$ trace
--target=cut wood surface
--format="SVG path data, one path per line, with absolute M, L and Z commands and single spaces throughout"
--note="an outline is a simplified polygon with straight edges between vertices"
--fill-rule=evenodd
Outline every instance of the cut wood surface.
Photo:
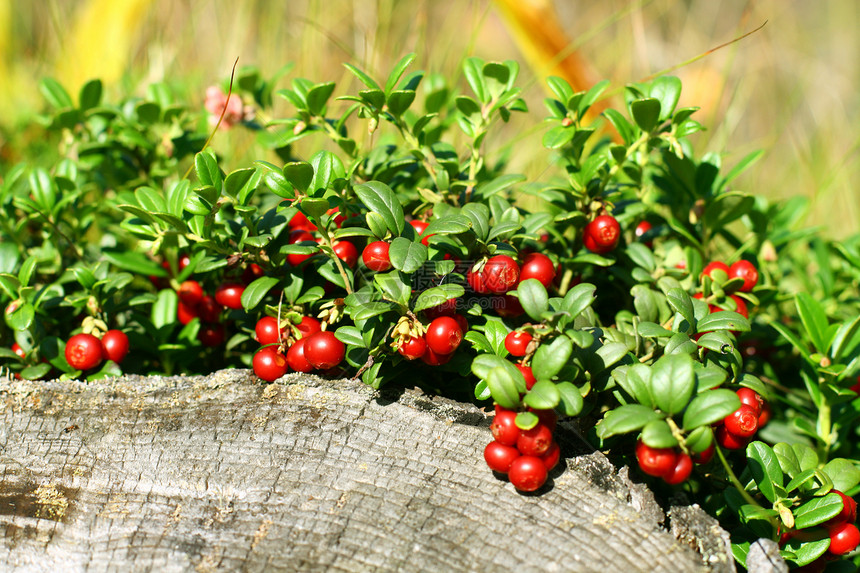
M 734 571 L 734 566 L 719 540 L 706 560 L 686 543 L 678 542 L 660 522 L 664 518 L 646 489 L 633 483 L 598 454 L 576 456 L 575 437 L 563 426 L 557 431 L 566 458 L 539 494 L 521 495 L 487 468 L 481 454 L 490 437 L 488 414 L 474 406 L 431 397 L 414 390 L 382 394 L 358 382 L 292 374 L 273 384 L 261 384 L 248 370 L 229 370 L 202 377 L 126 377 L 97 383 L 4 381 L 0 386 L 4 414 L 0 428 L 0 522 L 5 532 L 0 549 L 0 569 L 15 571 L 565 571 L 634 572 Z

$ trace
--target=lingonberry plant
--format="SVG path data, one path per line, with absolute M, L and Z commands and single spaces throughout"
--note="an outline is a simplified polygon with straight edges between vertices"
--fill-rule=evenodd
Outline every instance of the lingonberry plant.
M 462 64 L 467 90 L 409 69 L 415 57 L 409 54 L 381 81 L 348 64 L 361 89 L 340 91 L 334 83 L 295 78 L 283 90 L 251 68 L 242 69 L 228 91 L 209 90 L 206 105 L 214 124 L 257 132 L 260 160 L 237 165 L 206 148 L 205 111 L 177 103 L 166 84 L 117 104 L 103 101 L 101 82 L 88 82 L 75 101 L 55 80 L 44 80 L 46 140 L 56 142 L 56 157 L 4 167 L 0 194 L 0 295 L 5 306 L 0 355 L 8 372 L 25 379 L 106 377 L 124 373 L 203 373 L 224 367 L 251 367 L 260 379 L 273 383 L 289 371 L 360 377 L 367 385 L 409 384 L 495 409 L 485 463 L 519 491 L 538 492 L 560 470 L 557 418 L 576 418 L 583 437 L 666 496 L 681 487 L 732 531 L 733 555 L 743 565 L 752 541 L 762 536 L 781 543 L 783 557 L 800 567 L 853 558 L 858 541 L 854 497 L 860 490 L 857 438 L 860 362 L 860 238 L 834 242 L 797 226 L 805 204 L 798 198 L 775 204 L 732 187 L 734 181 L 760 154 L 740 158 L 727 172 L 720 154 L 696 155 L 691 138 L 701 127 L 692 108 L 678 108 L 681 82 L 672 76 L 627 86 L 623 105 L 594 117 L 589 112 L 608 87 L 607 81 L 577 93 L 562 78 L 548 78 L 545 176 L 531 181 L 485 150 L 494 126 L 528 110 L 517 86 L 518 65 L 469 58 Z M 275 95 L 291 104 L 291 117 L 274 117 Z M 305 137 L 321 151 L 296 156 Z

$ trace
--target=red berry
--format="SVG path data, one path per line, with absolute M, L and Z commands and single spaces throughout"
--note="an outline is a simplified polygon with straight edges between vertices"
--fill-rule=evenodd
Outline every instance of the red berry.
M 307 230 L 302 228 L 291 231 L 288 243 L 292 245 L 293 244 L 311 242 L 315 242 L 312 234 Z M 292 253 L 287 255 L 287 259 L 290 265 L 294 266 L 298 266 L 310 258 L 311 258 L 312 254 L 304 254 Z
M 770 405 L 768 402 L 764 402 L 761 413 L 758 418 L 758 427 L 761 428 L 765 426 L 769 421 L 772 414 L 772 410 Z
M 384 241 L 375 241 L 368 244 L 362 252 L 362 259 L 365 265 L 369 270 L 379 272 L 386 271 L 391 268 L 391 264 L 389 256 L 390 244 Z
M 731 299 L 735 301 L 737 308 L 736 312 L 740 314 L 745 318 L 749 319 L 749 313 L 745 301 L 736 295 L 730 295 Z
M 70 366 L 78 370 L 88 370 L 97 366 L 103 361 L 103 350 L 101 342 L 98 338 L 91 334 L 80 333 L 71 337 L 67 343 L 65 349 L 65 357 Z
M 255 375 L 268 382 L 272 382 L 285 375 L 288 370 L 288 364 L 286 358 L 273 346 L 261 348 L 254 356 L 252 362 Z
M 417 235 L 421 235 L 426 230 L 429 225 L 427 222 L 417 220 L 413 220 L 409 223 L 414 229 Z M 429 235 L 424 237 L 421 241 L 422 245 L 428 246 L 429 238 L 434 235 Z
M 426 317 L 432 320 L 441 316 L 453 316 L 457 308 L 459 300 L 458 298 L 454 298 L 448 300 L 441 304 L 434 307 L 428 308 L 423 311 Z
M 186 280 L 179 286 L 178 294 L 180 301 L 188 307 L 196 307 L 201 301 L 204 295 L 204 292 L 199 282 L 195 280 Z
M 121 363 L 129 352 L 129 340 L 126 334 L 119 330 L 112 329 L 107 331 L 103 336 L 101 340 L 103 355 L 105 359 L 113 361 L 117 364 Z
M 527 348 L 533 337 L 528 333 L 520 331 L 512 331 L 506 335 L 504 343 L 506 350 L 512 355 L 518 357 L 526 356 Z
M 646 233 L 652 229 L 651 223 L 643 219 L 637 226 L 634 231 L 635 236 L 637 239 L 642 237 Z
M 751 438 L 741 438 L 729 432 L 723 424 L 719 424 L 715 430 L 715 437 L 719 445 L 723 448 L 730 450 L 739 450 L 745 448 Z
M 426 343 L 424 337 L 414 337 L 410 336 L 402 341 L 397 351 L 408 360 L 414 360 L 419 358 L 426 352 Z
M 237 283 L 225 283 L 216 288 L 214 297 L 216 302 L 225 307 L 236 310 L 242 309 L 241 297 L 245 289 L 244 285 Z
M 281 329 L 277 318 L 269 316 L 264 316 L 255 324 L 255 333 L 257 341 L 262 345 L 274 344 L 279 342 Z
M 21 358 L 23 359 L 26 357 L 26 353 L 18 343 L 13 343 L 11 348 L 13 352 Z
M 469 270 L 466 276 L 467 282 L 474 292 L 478 294 L 487 294 L 490 292 L 484 280 L 482 273 L 477 271 L 473 268 Z
M 530 390 L 536 382 L 536 380 L 533 374 L 531 366 L 525 366 L 519 363 L 515 365 L 520 371 L 524 375 L 527 390 Z
M 224 324 L 203 324 L 198 332 L 198 339 L 204 346 L 211 347 L 216 347 L 223 344 L 226 336 Z
M 764 402 L 763 398 L 758 393 L 751 389 L 746 387 L 742 387 L 735 391 L 740 400 L 742 405 L 744 404 L 753 408 L 757 416 L 761 414 L 763 408 Z
M 499 408 L 490 426 L 491 431 L 496 441 L 507 446 L 515 446 L 520 436 L 520 429 L 516 426 L 515 421 L 517 414 L 515 411 Z
M 529 492 L 537 490 L 545 483 L 548 476 L 548 471 L 542 459 L 538 457 L 525 455 L 515 459 L 512 463 L 508 471 L 508 477 L 512 485 L 519 491 Z
M 730 279 L 739 278 L 743 279 L 743 285 L 738 289 L 742 292 L 750 292 L 758 282 L 758 272 L 756 268 L 751 262 L 744 260 L 739 260 L 731 265 L 728 269 L 728 275 Z
M 517 442 L 517 448 L 523 455 L 537 456 L 544 455 L 549 448 L 553 440 L 552 431 L 544 424 L 539 423 L 529 430 L 521 430 Z
M 544 287 L 548 289 L 552 283 L 556 275 L 556 269 L 549 257 L 540 253 L 529 253 L 523 260 L 519 275 L 519 283 L 531 278 L 537 279 Z
M 708 446 L 708 448 L 698 453 L 691 456 L 692 461 L 696 464 L 702 465 L 708 463 L 713 457 L 715 453 L 715 446 L 713 442 Z
M 540 458 L 543 462 L 547 470 L 550 471 L 554 469 L 560 460 L 560 448 L 554 440 L 548 449 Z
M 336 226 L 340 228 L 342 224 L 346 219 L 346 218 L 343 214 L 339 213 L 339 207 L 334 207 L 327 210 L 326 213 L 328 215 L 334 215 L 333 220 Z
M 357 263 L 358 257 L 358 251 L 354 244 L 345 240 L 343 241 L 335 241 L 332 245 L 335 255 L 341 260 L 350 268 L 354 268 Z
M 297 229 L 309 231 L 316 231 L 317 227 L 301 212 L 297 212 L 292 218 L 288 224 L 291 229 Z
M 309 316 L 303 316 L 299 324 L 295 325 L 295 328 L 298 329 L 301 334 L 301 338 L 306 338 L 312 334 L 322 331 L 322 326 L 319 320 Z
M 484 458 L 489 468 L 494 471 L 506 474 L 509 470 L 513 461 L 520 457 L 520 453 L 516 448 L 502 444 L 496 441 L 488 443 L 484 450 Z
M 509 294 L 504 294 L 493 298 L 493 308 L 499 316 L 506 318 L 515 318 L 522 315 L 525 312 L 518 298 Z
M 421 357 L 421 360 L 425 363 L 431 366 L 438 366 L 447 363 L 453 355 L 453 353 L 447 354 L 441 354 L 434 352 L 428 344 L 424 353 Z
M 314 368 L 321 370 L 327 370 L 339 364 L 343 359 L 345 355 L 345 344 L 338 339 L 332 331 L 321 331 L 313 334 L 306 338 L 304 353 L 307 360 Z
M 195 307 L 191 307 L 187 305 L 180 300 L 177 306 L 177 319 L 181 324 L 185 325 L 198 316 L 198 312 Z
M 748 438 L 754 435 L 758 428 L 758 417 L 759 413 L 751 406 L 743 404 L 739 409 L 724 418 L 723 424 L 727 431 L 738 438 Z
M 671 485 L 677 485 L 687 480 L 692 470 L 693 462 L 690 456 L 685 453 L 681 452 L 677 454 L 675 464 L 671 471 L 664 475 L 663 476 L 664 481 Z
M 610 215 L 600 215 L 586 225 L 583 234 L 583 242 L 585 247 L 590 251 L 599 254 L 604 254 L 613 250 L 618 244 L 620 237 L 620 227 L 617 220 Z
M 309 372 L 314 369 L 305 356 L 305 346 L 308 338 L 301 338 L 292 344 L 288 350 L 286 356 L 289 367 L 295 371 L 305 373 Z
M 463 337 L 463 332 L 461 327 L 457 320 L 452 317 L 444 316 L 435 319 L 428 325 L 425 340 L 428 348 L 437 354 L 444 355 L 450 354 L 455 351 L 461 342 Z
M 720 270 L 728 274 L 729 268 L 724 262 L 718 261 L 712 261 L 705 267 L 699 277 L 708 276 L 712 279 L 714 278 L 712 272 L 716 270 Z
M 512 257 L 505 255 L 497 255 L 490 258 L 486 263 L 482 271 L 482 276 L 485 286 L 491 293 L 500 294 L 506 293 L 516 286 L 520 270 L 516 262 Z
M 842 500 L 843 504 L 843 509 L 835 516 L 826 522 L 825 526 L 831 525 L 836 525 L 840 523 L 852 523 L 856 521 L 857 513 L 857 504 L 854 499 L 846 495 L 839 490 L 833 489 L 832 492 L 838 494 Z
M 181 273 L 190 263 L 191 259 L 189 255 L 184 253 L 180 255 L 178 261 L 178 269 Z
M 202 322 L 214 323 L 218 322 L 223 308 L 211 295 L 205 295 L 197 308 L 197 313 Z
M 848 523 L 842 523 L 828 528 L 828 532 L 830 537 L 830 543 L 829 550 L 831 554 L 838 555 L 844 555 L 854 550 L 860 543 L 860 532 L 855 525 Z
M 242 279 L 243 284 L 247 285 L 251 283 L 257 279 L 262 277 L 266 274 L 259 265 L 255 263 L 252 263 L 243 270 Z
M 667 475 L 674 471 L 676 464 L 677 453 L 671 448 L 652 448 L 640 440 L 637 444 L 635 451 L 638 463 L 643 472 L 654 477 L 662 477 Z

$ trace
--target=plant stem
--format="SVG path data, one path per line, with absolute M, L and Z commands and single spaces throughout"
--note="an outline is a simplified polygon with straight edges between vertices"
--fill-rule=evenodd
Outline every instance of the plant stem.
M 818 448 L 819 461 L 825 464 L 829 457 L 829 452 L 832 442 L 832 431 L 831 406 L 824 395 L 822 393 L 822 400 L 818 410 L 817 430 L 820 440 Z

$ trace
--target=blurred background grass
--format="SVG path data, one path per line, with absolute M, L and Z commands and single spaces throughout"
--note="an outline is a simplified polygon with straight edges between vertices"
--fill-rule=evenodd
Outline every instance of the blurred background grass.
M 532 0 L 319 0 L 220 2 L 200 0 L 0 0 L 0 154 L 15 159 L 15 145 L 43 104 L 36 85 L 43 76 L 57 77 L 73 95 L 88 78 L 101 77 L 114 94 L 142 93 L 147 82 L 166 81 L 201 109 L 205 86 L 225 80 L 236 57 L 242 65 L 256 65 L 268 76 L 290 61 L 296 66 L 278 87 L 286 87 L 291 77 L 339 81 L 338 96 L 354 81 L 340 63 L 350 61 L 379 77 L 404 53 L 416 51 L 416 67 L 459 79 L 462 59 L 470 54 L 493 60 L 515 59 L 521 62 L 521 80 L 531 113 L 507 126 L 488 145 L 491 151 L 510 153 L 512 168 L 540 178 L 547 162 L 540 144 L 545 76 L 548 70 L 586 84 L 607 77 L 615 88 L 682 63 L 767 22 L 762 31 L 672 72 L 684 81 L 682 104 L 702 107 L 697 117 L 709 130 L 693 137 L 698 151 L 719 151 L 728 166 L 755 149 L 765 149 L 764 158 L 736 182 L 739 189 L 778 198 L 800 195 L 810 198 L 809 224 L 822 225 L 828 235 L 839 239 L 860 229 L 860 111 L 860 4 L 855 0 L 748 0 L 718 1 L 638 0 Z M 570 56 L 561 68 L 550 69 L 555 50 Z M 218 136 L 219 151 L 233 144 L 233 132 Z M 288 113 L 286 102 L 277 101 L 280 111 Z

